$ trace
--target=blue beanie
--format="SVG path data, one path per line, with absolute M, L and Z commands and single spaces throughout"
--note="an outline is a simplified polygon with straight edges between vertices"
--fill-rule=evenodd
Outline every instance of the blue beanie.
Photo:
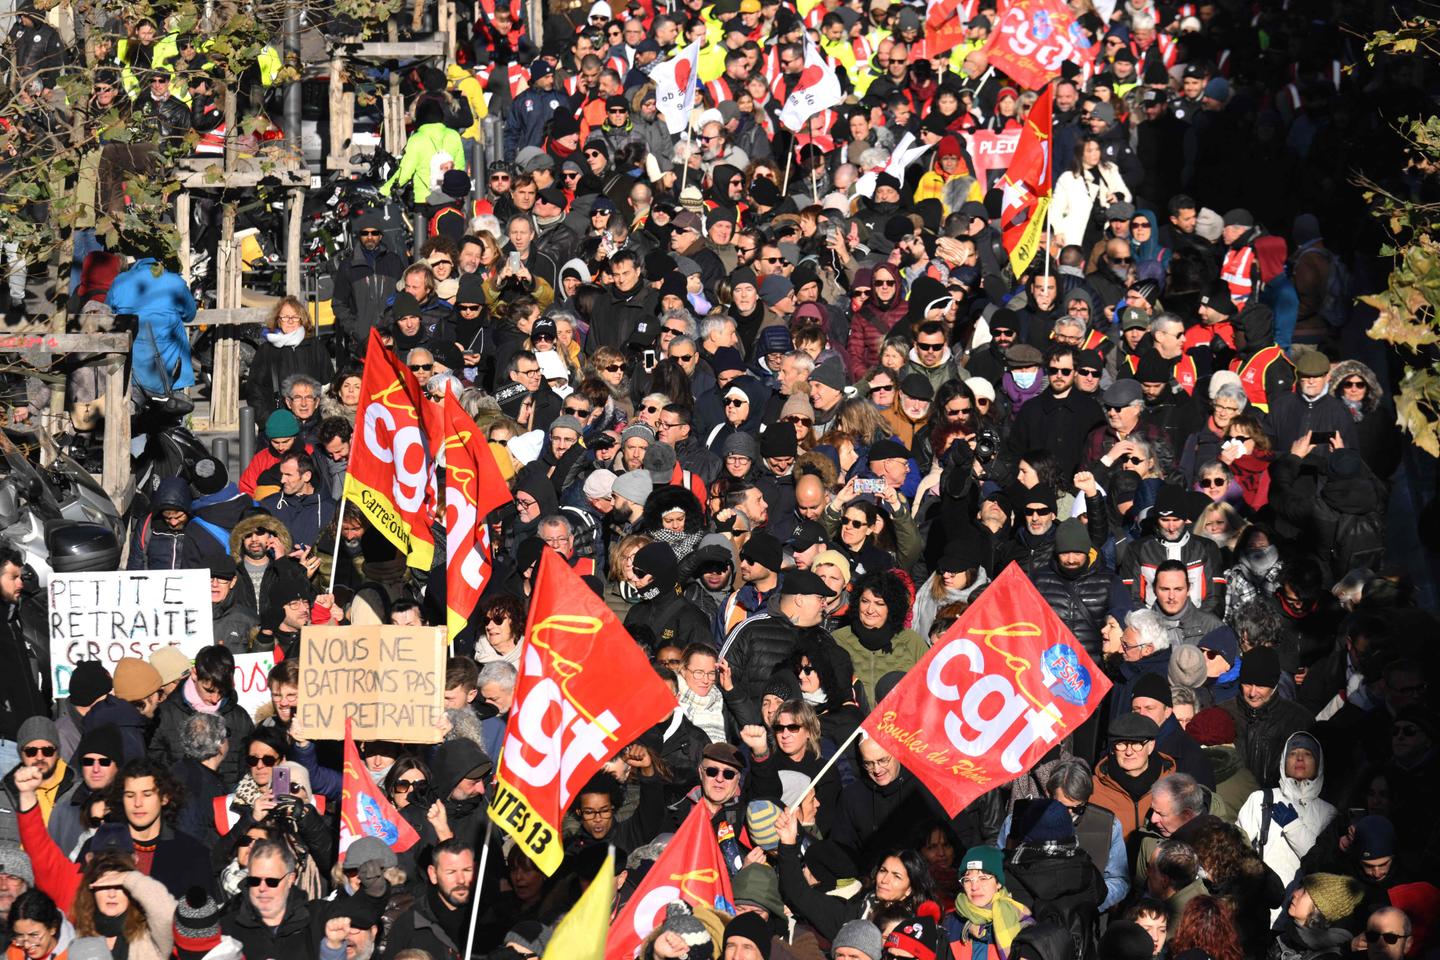
M 1075 838 L 1075 830 L 1068 809 L 1058 801 L 1049 798 L 1031 800 L 1022 810 L 1017 809 L 1012 833 L 1019 836 L 1024 842 L 1031 843 L 1070 840 Z

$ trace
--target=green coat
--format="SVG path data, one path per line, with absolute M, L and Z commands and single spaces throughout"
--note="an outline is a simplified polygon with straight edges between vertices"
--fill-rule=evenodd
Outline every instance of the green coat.
M 885 674 L 895 671 L 906 671 L 915 665 L 928 650 L 928 645 L 918 633 L 909 629 L 901 629 L 892 639 L 890 653 L 869 650 L 860 641 L 851 627 L 847 626 L 834 633 L 834 639 L 852 658 L 856 679 L 864 683 L 871 707 L 875 706 L 874 686 Z
M 452 157 L 455 169 L 465 170 L 465 146 L 459 134 L 442 123 L 430 123 L 417 128 L 406 143 L 398 171 L 380 188 L 383 195 L 390 197 L 394 184 L 410 182 L 414 201 L 418 204 L 424 204 L 431 193 L 431 160 L 437 152 L 446 152 Z

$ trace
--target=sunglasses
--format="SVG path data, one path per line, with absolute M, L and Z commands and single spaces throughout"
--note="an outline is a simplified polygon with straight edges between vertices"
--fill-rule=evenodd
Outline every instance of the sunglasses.
M 946 408 L 945 413 L 947 417 L 954 418 L 960 418 L 968 415 L 971 411 L 969 407 L 958 409 L 954 409 Z
M 566 406 L 564 409 L 564 414 L 583 419 L 588 418 L 592 412 L 588 409 Z
M 85 757 L 80 760 L 81 767 L 90 767 L 109 768 L 115 763 L 111 758 L 105 757 Z
M 425 363 L 423 364 L 410 364 L 409 367 L 413 372 L 428 371 L 433 370 L 433 363 Z
M 1367 928 L 1366 935 L 1367 938 L 1377 938 L 1388 945 L 1394 945 L 1403 940 L 1408 939 L 1408 936 L 1400 933 L 1392 932 L 1384 932 Z
M 896 286 L 895 281 L 885 280 L 873 280 L 873 286 L 877 288 L 883 287 L 888 288 L 892 288 Z
M 275 756 L 256 756 L 252 755 L 247 757 L 247 763 L 252 769 L 263 764 L 266 767 L 274 767 L 277 763 L 279 758 Z
M 1345 389 L 1363 389 L 1366 387 L 1366 383 L 1360 379 L 1354 379 L 1352 380 L 1346 380 L 1341 382 L 1340 386 Z
M 375 230 L 361 230 L 358 235 L 362 237 L 371 236 L 377 237 L 382 235 L 381 231 Z
M 599 158 L 603 156 L 599 151 L 591 150 L 587 150 L 585 153 L 586 157 L 590 159 Z
M 1069 375 L 1074 372 L 1074 368 L 1064 368 L 1056 366 L 1048 366 L 1047 369 L 1049 374 L 1053 376 L 1058 375 Z
M 1131 229 L 1150 229 L 1151 226 L 1148 221 L 1142 220 L 1131 221 L 1130 225 Z
M 29 758 L 33 758 L 37 756 L 42 756 L 46 758 L 51 758 L 55 756 L 57 748 L 53 746 L 41 746 L 39 747 L 25 747 L 22 752 L 25 757 Z
M 580 171 L 567 170 L 562 173 L 563 177 L 567 179 L 578 179 L 581 175 Z
M 1400 723 L 1395 725 L 1392 729 L 1393 735 L 1412 737 L 1417 736 L 1420 731 L 1417 725 Z
M 1055 511 L 1048 507 L 1025 507 L 1022 514 L 1027 517 L 1037 517 L 1049 515 Z
M 739 407 L 743 405 L 748 404 L 749 400 L 743 400 L 735 398 L 729 398 L 725 400 L 725 406 L 730 407 Z
M 1004 328 L 999 328 L 995 329 L 992 329 L 992 336 L 997 339 L 1003 338 L 1008 339 L 1012 339 L 1017 335 L 1016 331 Z
M 784 262 L 782 257 L 777 256 L 773 257 L 761 257 L 762 262 L 778 264 Z
M 619 372 L 624 370 L 625 368 L 624 364 L 612 364 L 604 367 L 603 369 L 607 372 Z M 646 408 L 647 410 L 653 408 Z
M 667 326 L 662 326 L 662 333 L 667 333 L 677 337 L 686 336 L 687 334 L 685 330 L 672 328 Z
M 1089 378 L 1099 377 L 1101 372 L 1098 369 L 1088 368 L 1076 368 L 1076 375 Z
M 926 352 L 940 352 L 944 350 L 945 344 L 943 341 L 938 343 L 927 343 L 916 341 L 916 347 L 917 351 Z
M 1227 481 L 1223 478 L 1210 478 L 1199 480 L 1199 486 L 1203 488 L 1218 487 L 1222 487 L 1226 485 Z
M 508 181 L 512 178 L 507 174 L 492 174 L 489 178 L 490 181 Z
M 1111 263 L 1125 264 L 1129 264 L 1134 262 L 1132 257 L 1110 257 L 1108 258 Z
M 808 426 L 813 425 L 813 421 L 809 418 L 797 415 L 791 415 L 783 418 L 784 422 L 792 424 L 798 424 Z
M 798 723 L 784 724 L 777 723 L 772 726 L 772 730 L 776 733 L 797 733 L 803 730 L 804 726 Z
M 869 526 L 869 521 L 865 520 L 846 519 L 842 522 L 847 526 L 853 529 L 860 529 Z
M 724 767 L 707 766 L 702 771 L 706 777 L 711 779 L 722 778 L 727 781 L 733 781 L 738 775 L 738 771 L 732 768 Z
M 693 353 L 683 354 L 685 355 L 675 354 L 671 354 L 671 359 L 683 364 L 689 363 L 697 358 L 697 354 Z
M 410 781 L 398 781 L 395 786 L 394 791 L 397 794 L 403 794 L 412 791 L 424 791 L 428 786 L 428 780 L 424 779 Z
M 506 622 L 510 619 L 508 614 L 505 614 L 492 614 L 487 617 L 488 622 L 497 626 Z
M 533 333 L 531 338 L 533 342 L 553 342 L 556 338 L 555 334 L 551 333 Z
M 457 308 L 460 313 L 478 313 L 483 309 L 481 304 L 460 304 Z
M 246 878 L 245 883 L 250 888 L 257 888 L 263 885 L 273 889 L 277 888 L 285 880 L 289 873 L 280 877 L 257 877 L 251 876 Z
M 895 391 L 896 387 L 894 384 L 873 384 L 872 382 L 871 389 L 872 394 L 880 392 L 891 392 Z

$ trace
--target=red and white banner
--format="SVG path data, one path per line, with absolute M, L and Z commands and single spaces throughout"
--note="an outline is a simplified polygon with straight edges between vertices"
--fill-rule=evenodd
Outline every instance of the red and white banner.
M 460 406 L 453 392 L 447 390 L 442 406 L 445 480 L 445 521 L 447 560 L 447 623 L 452 641 L 465 626 L 490 578 L 492 557 L 487 514 L 511 500 L 510 492 L 482 432 Z
M 563 859 L 562 815 L 582 786 L 614 755 L 676 709 L 676 698 L 651 667 L 648 658 L 603 602 L 556 551 L 545 548 L 535 578 L 522 658 L 497 774 L 497 788 L 488 811 L 491 819 L 511 836 L 546 875 L 553 875 Z
M 419 835 L 379 789 L 363 763 L 352 733 L 352 720 L 345 719 L 345 733 L 339 846 L 342 862 L 345 852 L 355 840 L 368 836 L 379 838 L 397 853 L 406 851 L 419 841 Z
M 1112 685 L 1016 564 L 1010 564 L 863 722 L 864 730 L 922 781 L 952 817 L 983 793 L 1028 771 L 1059 740 L 1076 729 L 1098 706 Z
M 983 131 L 967 132 L 966 136 L 969 140 L 971 157 L 971 169 L 986 191 L 999 180 L 1009 166 L 1019 140 L 1020 132 L 1014 129 L 1005 132 Z
M 408 566 L 429 571 L 433 561 L 434 541 L 431 529 L 433 506 L 431 493 L 432 461 L 423 422 L 426 401 L 412 372 L 384 344 L 375 328 L 371 330 L 364 363 L 360 404 L 344 488 L 345 499 L 359 507 L 366 519 L 407 556 Z
M 700 44 L 698 40 L 685 48 L 674 58 L 659 64 L 652 69 L 650 76 L 656 85 L 656 105 L 659 112 L 665 119 L 669 133 L 674 136 L 687 129 L 695 101 Z
M 1037 90 L 1061 74 L 1061 65 L 1067 61 L 1077 61 L 1088 55 L 1089 40 L 1078 27 L 1068 6 L 1061 0 L 1014 0 L 999 18 L 987 48 L 989 63 L 1005 73 L 1023 88 Z
M 710 819 L 710 812 L 703 802 L 698 801 L 611 926 L 605 949 L 605 960 L 632 960 L 640 946 L 663 918 L 667 904 L 682 900 L 693 906 L 702 904 L 721 914 L 734 915 L 735 909 L 729 873 L 722 857 Z
M 779 119 L 786 128 L 793 132 L 799 132 L 811 116 L 839 104 L 845 98 L 836 71 L 827 64 L 824 56 L 815 44 L 807 40 L 805 44 L 805 64 L 797 84 L 787 98 L 779 113 Z

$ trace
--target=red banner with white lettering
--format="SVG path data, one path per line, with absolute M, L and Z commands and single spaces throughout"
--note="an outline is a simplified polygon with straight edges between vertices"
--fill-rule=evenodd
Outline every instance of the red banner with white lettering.
M 419 840 L 419 835 L 378 788 L 361 758 L 352 733 L 352 718 L 346 717 L 339 847 L 342 861 L 345 852 L 354 841 L 363 837 L 377 837 L 398 853 L 406 851 Z
M 864 730 L 922 781 L 953 817 L 980 794 L 1026 773 L 1058 740 L 1071 733 L 1096 710 L 1111 685 L 1016 563 L 1009 565 L 863 722 Z
M 433 561 L 434 541 L 431 528 L 433 505 L 430 496 L 432 462 L 422 418 L 425 401 L 414 375 L 371 329 L 362 376 L 362 392 L 344 487 L 345 498 L 358 507 L 370 523 L 406 555 L 408 566 L 429 571 Z
M 664 917 L 667 903 L 683 900 L 692 906 L 703 905 L 721 914 L 733 915 L 735 910 L 730 878 L 710 820 L 711 812 L 703 802 L 698 801 L 611 926 L 606 944 L 605 960 L 632 960 L 640 945 Z
M 1062 63 L 1088 57 L 1089 40 L 1078 27 L 1068 6 L 1061 0 L 1014 0 L 1000 16 L 986 50 L 990 63 L 1010 77 L 1023 88 L 1037 90 L 1060 75 Z
M 555 550 L 544 548 L 535 579 L 525 642 L 497 775 L 497 788 L 489 808 L 490 818 L 508 833 L 546 875 L 553 875 L 563 859 L 561 817 L 579 790 L 610 758 L 676 709 L 676 698 L 655 673 L 641 647 L 634 641 L 603 602 Z
M 447 563 L 446 599 L 449 634 L 452 639 L 464 628 L 490 578 L 492 566 L 492 553 L 486 516 L 491 512 L 511 500 L 510 492 L 482 432 L 460 405 L 453 392 L 447 389 L 442 405 L 445 482 L 445 520 Z

